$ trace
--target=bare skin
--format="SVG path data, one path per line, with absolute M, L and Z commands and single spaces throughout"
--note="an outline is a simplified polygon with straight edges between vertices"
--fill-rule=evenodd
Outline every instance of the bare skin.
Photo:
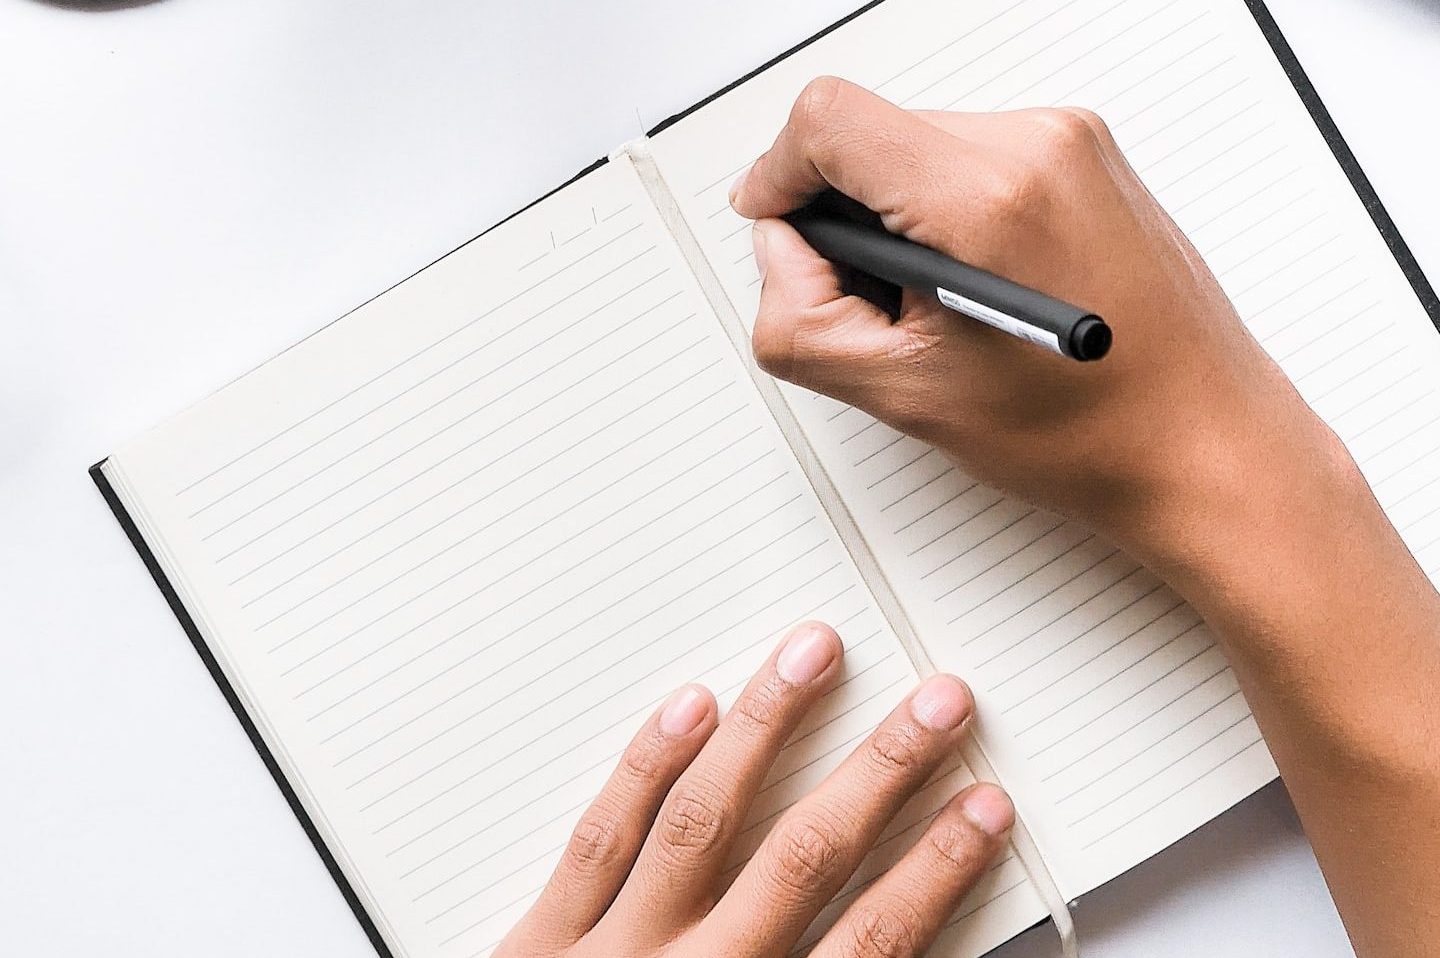
M 1440 598 L 1391 526 L 1346 450 L 1249 335 L 1202 259 L 1137 179 L 1098 116 L 1067 109 L 984 115 L 908 113 L 844 81 L 821 79 L 806 88 L 774 145 L 732 188 L 732 206 L 751 220 L 764 281 L 754 343 L 757 360 L 771 373 L 847 402 L 933 445 L 991 486 L 1089 524 L 1162 576 L 1199 611 L 1219 637 L 1279 765 L 1358 955 L 1365 958 L 1429 955 L 1440 931 Z M 624 765 L 598 807 L 613 827 L 583 826 L 549 892 L 506 942 L 501 955 L 776 956 L 788 953 L 808 919 L 834 894 L 924 768 L 960 733 L 927 727 L 909 699 L 889 721 L 911 745 L 903 772 L 866 746 L 784 821 L 732 889 L 717 901 L 713 885 L 730 833 L 792 720 L 790 710 L 811 703 L 826 679 L 795 685 L 764 671 L 752 688 L 784 716 L 761 721 L 743 704 L 716 727 L 712 699 L 691 730 L 653 747 L 666 758 Z M 907 294 L 896 317 L 847 291 L 842 278 L 777 217 L 833 188 L 871 209 L 891 231 L 1101 313 L 1116 331 L 1116 347 L 1102 364 L 1084 365 L 1054 357 Z M 1012 822 L 1010 805 L 994 786 L 977 786 L 956 799 L 909 858 L 857 900 L 816 955 L 921 955 Z M 675 810 L 696 783 L 728 787 L 706 806 L 716 834 L 696 848 L 678 839 Z M 742 774 L 705 772 L 715 752 Z M 691 880 L 655 882 L 658 861 Z M 623 783 L 636 768 L 650 769 L 644 785 Z M 967 702 L 957 679 L 933 679 Z
M 954 676 L 934 676 L 908 697 L 817 790 L 786 811 L 727 891 L 719 892 L 723 869 L 747 810 L 770 766 L 809 708 L 837 682 L 843 651 L 836 633 L 818 622 L 797 626 L 719 723 L 711 693 L 694 686 L 677 691 L 633 741 L 602 793 L 579 825 L 554 876 L 536 904 L 500 947 L 498 958 L 545 955 L 572 958 L 657 958 L 661 956 L 728 956 L 778 958 L 788 955 L 815 916 L 836 895 L 893 816 L 957 748 L 974 705 L 968 688 Z M 980 783 L 956 795 L 899 863 L 860 895 L 811 953 L 821 958 L 862 955 L 919 955 L 932 942 L 957 904 L 1005 842 L 1014 820 L 1014 808 L 999 787 Z

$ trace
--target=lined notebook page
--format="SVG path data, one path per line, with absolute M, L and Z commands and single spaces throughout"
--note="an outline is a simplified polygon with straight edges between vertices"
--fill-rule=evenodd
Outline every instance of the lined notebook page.
M 1106 117 L 1135 166 L 1215 269 L 1248 325 L 1355 453 L 1390 514 L 1432 576 L 1440 566 L 1440 405 L 1429 370 L 1440 360 L 1440 341 L 1241 0 L 971 0 L 889 0 L 656 137 L 655 157 L 741 316 L 753 318 L 758 286 L 747 224 L 727 209 L 728 184 L 772 139 L 805 81 L 823 72 L 846 76 L 910 108 L 984 110 L 1064 104 L 1088 106 Z M 1273 777 L 1274 768 L 1233 678 L 1196 614 L 1158 581 L 1089 531 L 1005 498 L 960 476 L 940 454 L 843 405 L 789 387 L 786 394 L 936 663 L 965 676 L 980 692 L 984 744 L 1071 896 L 1092 888 L 1179 838 Z
M 107 466 L 263 733 L 398 955 L 464 957 L 489 953 L 542 887 L 574 823 L 634 731 L 675 686 L 704 680 L 727 704 L 791 623 L 814 616 L 835 624 L 848 646 L 846 677 L 787 748 L 760 798 L 742 850 L 752 849 L 779 811 L 817 782 L 901 699 L 917 677 L 832 530 L 727 338 L 702 300 L 628 163 L 610 163 L 120 451 Z M 1027 885 L 967 923 L 977 954 L 1044 915 Z M 958 769 L 897 820 L 879 856 L 898 849 L 969 774 Z M 1012 861 L 988 878 L 982 893 L 1010 892 L 1022 876 Z

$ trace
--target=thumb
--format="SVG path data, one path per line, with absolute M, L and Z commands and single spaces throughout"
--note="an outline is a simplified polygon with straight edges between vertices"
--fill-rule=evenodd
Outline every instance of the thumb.
M 866 406 L 869 392 L 884 379 L 883 372 L 905 331 L 894 326 L 886 312 L 860 296 L 847 294 L 834 266 L 814 251 L 790 225 L 779 219 L 760 219 L 753 228 L 756 264 L 762 278 L 760 301 L 751 338 L 757 364 L 772 375 L 858 406 Z

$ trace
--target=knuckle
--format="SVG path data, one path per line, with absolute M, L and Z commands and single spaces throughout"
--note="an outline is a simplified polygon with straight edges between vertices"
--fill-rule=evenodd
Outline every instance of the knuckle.
M 708 788 L 693 787 L 676 795 L 662 812 L 657 830 L 660 847 L 673 859 L 682 864 L 689 864 L 704 858 L 719 844 L 727 828 L 727 815 L 725 804 L 716 792 Z
M 750 736 L 759 737 L 776 731 L 783 725 L 787 691 L 777 678 L 772 677 L 749 688 L 735 701 L 727 717 Z
M 978 841 L 974 828 L 951 822 L 928 830 L 923 839 L 935 856 L 941 861 L 958 870 L 967 871 L 973 870 L 980 861 L 983 853 L 982 848 L 983 843 Z
M 1065 160 L 1094 149 L 1097 144 L 1096 128 L 1091 125 L 1089 117 L 1095 116 L 1076 109 L 1045 109 L 1035 113 L 1037 147 L 1041 158 L 1047 160 Z
M 838 830 L 832 824 L 816 819 L 796 821 L 783 826 L 776 832 L 772 871 L 775 882 L 789 893 L 802 899 L 811 897 L 832 878 L 844 854 L 844 846 Z
M 632 783 L 647 782 L 656 778 L 664 766 L 664 758 L 663 751 L 654 737 L 648 737 L 644 740 L 636 742 L 627 749 L 621 760 L 622 777 Z
M 573 867 L 582 872 L 589 873 L 601 869 L 616 858 L 622 845 L 622 836 L 615 820 L 602 812 L 591 810 L 579 822 L 573 832 L 566 851 L 566 857 Z
M 871 764 L 883 774 L 889 775 L 916 771 L 925 768 L 929 755 L 929 737 L 917 727 L 909 723 L 899 723 L 879 730 L 867 740 L 866 754 Z
M 1103 129 L 1103 121 L 1093 114 L 1066 108 L 1037 110 L 1031 114 L 1033 130 L 1025 161 L 994 172 L 981 187 L 982 216 L 995 224 L 1031 224 L 1043 222 L 1052 207 L 1060 185 L 1067 173 L 1097 153 L 1101 140 L 1097 130 Z
M 835 76 L 820 76 L 809 81 L 798 96 L 792 109 L 791 122 L 801 132 L 811 132 L 824 129 L 844 94 L 847 83 Z
M 1099 138 L 1102 143 L 1109 140 L 1111 136 L 1108 124 L 1097 112 L 1081 107 L 1065 107 L 1062 111 L 1079 120 L 1095 136 Z
M 752 349 L 756 362 L 762 370 L 777 378 L 788 379 L 794 367 L 794 326 L 784 318 L 765 312 L 762 307 L 762 312 L 757 318 L 752 335 Z
M 1012 225 L 1029 223 L 1040 219 L 1049 205 L 1052 169 L 1042 157 L 1035 156 L 1030 163 L 1018 164 L 994 175 L 982 186 L 979 201 L 981 219 L 999 228 Z
M 914 958 L 918 953 L 919 939 L 918 922 L 912 913 L 898 906 L 887 908 L 871 908 L 861 912 L 850 926 L 850 932 L 842 949 L 847 958 Z

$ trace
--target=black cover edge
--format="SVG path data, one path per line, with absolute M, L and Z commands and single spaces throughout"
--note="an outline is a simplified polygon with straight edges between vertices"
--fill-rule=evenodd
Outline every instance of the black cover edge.
M 861 7 L 796 44 L 708 96 L 662 121 L 646 133 L 647 137 L 656 135 L 791 56 L 881 4 L 885 0 L 870 0 Z
M 395 958 L 266 744 L 152 551 L 103 471 L 105 459 L 88 469 L 92 479 L 133 546 L 262 760 L 380 958 Z
M 380 957 L 394 957 L 269 750 L 185 608 L 102 471 L 105 459 L 90 468 L 90 475 L 156 583 L 241 724 Z M 1263 0 L 1244 0 L 1258 26 L 1314 122 L 1345 173 L 1433 324 L 1440 332 L 1440 300 L 1336 124 Z M 648 130 L 646 136 L 657 135 L 780 62 L 881 4 L 885 0 L 870 0 L 861 7 Z M 559 185 L 331 321 L 336 322 L 553 195 L 609 162 L 603 156 Z M 1038 927 L 1051 919 L 1045 918 L 1029 927 Z
M 1310 115 L 1356 192 L 1433 324 L 1440 332 L 1440 299 L 1344 138 L 1298 59 L 1263 0 L 1245 0 L 1253 17 Z

